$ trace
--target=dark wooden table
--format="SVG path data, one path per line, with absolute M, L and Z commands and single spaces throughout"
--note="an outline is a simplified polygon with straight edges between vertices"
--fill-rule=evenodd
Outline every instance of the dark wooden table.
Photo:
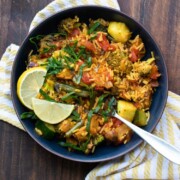
M 83 179 L 87 173 L 97 165 L 97 163 L 92 164 L 74 162 L 60 158 L 46 151 L 36 143 L 24 132 L 10 125 L 0 121 L 0 180 L 7 180 L 53 180 L 58 179 L 65 180 L 79 180 Z M 169 77 L 169 89 L 175 93 L 180 94 L 180 18 L 180 0 L 174 0 L 171 1 L 167 0 L 118 0 L 122 11 L 128 14 L 144 25 L 158 43 L 163 54 L 167 66 Z M 35 0 L 0 0 L 0 57 L 2 55 L 8 45 L 12 43 L 20 44 L 27 33 L 31 21 L 35 14 L 52 0 L 43 0 L 39 1 Z

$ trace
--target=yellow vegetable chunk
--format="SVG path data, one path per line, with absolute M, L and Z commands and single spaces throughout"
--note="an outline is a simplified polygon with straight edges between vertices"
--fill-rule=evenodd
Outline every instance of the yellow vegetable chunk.
M 122 100 L 119 100 L 117 106 L 117 110 L 119 115 L 125 119 L 131 122 L 133 121 L 137 108 L 130 102 Z
M 108 33 L 113 37 L 116 42 L 119 42 L 124 43 L 128 41 L 131 35 L 131 33 L 129 29 L 126 25 L 125 23 L 119 22 L 110 22 L 108 28 Z

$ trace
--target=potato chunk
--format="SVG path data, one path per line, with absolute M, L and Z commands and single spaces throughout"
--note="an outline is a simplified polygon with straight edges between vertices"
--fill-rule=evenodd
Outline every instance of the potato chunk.
M 132 122 L 134 118 L 137 108 L 130 102 L 122 100 L 119 100 L 118 103 L 117 110 L 119 115 L 129 121 Z
M 126 25 L 125 23 L 119 22 L 110 22 L 108 28 L 108 33 L 113 37 L 116 42 L 119 42 L 124 43 L 128 41 L 131 35 L 131 33 L 129 29 Z

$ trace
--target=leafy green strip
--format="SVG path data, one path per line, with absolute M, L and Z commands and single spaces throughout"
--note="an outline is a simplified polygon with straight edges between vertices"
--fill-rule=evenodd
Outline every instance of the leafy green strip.
M 89 111 L 87 118 L 86 130 L 89 132 L 90 132 L 90 129 L 91 119 L 94 113 L 98 113 L 98 112 L 102 106 L 104 99 L 104 98 L 108 96 L 110 94 L 103 94 L 101 97 L 100 95 L 96 108 Z
M 92 87 L 89 91 L 90 101 L 90 109 L 92 109 L 93 105 L 94 105 L 97 92 L 93 90 L 93 89 Z
M 86 51 L 86 48 L 84 46 L 80 46 L 79 49 L 78 53 L 77 54 L 78 59 L 81 58 L 81 55 L 85 60 L 87 56 L 88 55 Z
M 44 37 L 44 35 L 38 35 L 34 37 L 32 37 L 28 40 L 33 44 L 35 45 L 36 49 L 38 49 L 38 47 L 36 41 L 38 41 Z
M 36 114 L 32 111 L 28 112 L 25 112 L 20 115 L 21 119 L 28 119 L 29 118 L 35 120 L 40 119 L 35 115 Z
M 85 151 L 87 148 L 87 146 L 90 141 L 91 136 L 89 134 L 89 136 L 86 142 L 84 143 L 79 147 L 78 146 L 68 142 L 62 142 L 62 141 L 58 143 L 60 145 L 64 147 L 68 147 L 73 149 L 76 150 L 83 152 L 85 152 Z
M 73 121 L 80 121 L 81 120 L 80 115 L 76 110 L 73 110 L 72 115 L 71 113 L 70 119 L 71 117 Z
M 60 145 L 64 147 L 69 147 L 75 150 L 82 151 L 82 148 L 79 147 L 71 143 L 66 142 L 62 142 L 62 141 L 58 143 Z
M 69 100 L 67 99 L 73 98 L 77 98 L 77 96 L 74 96 L 75 92 L 72 92 L 68 93 L 62 97 L 61 98 L 62 101 Z
M 87 51 L 86 53 L 86 48 L 83 46 L 81 46 L 77 48 L 77 43 L 79 42 L 75 41 L 73 45 L 68 45 L 62 49 L 70 56 L 65 56 L 62 58 L 67 57 L 65 58 L 71 62 L 75 63 L 76 62 L 81 58 L 83 59 L 87 59 L 89 57 L 89 53 Z
M 90 132 L 90 126 L 92 117 L 94 112 L 92 111 L 94 110 L 90 110 L 88 113 L 87 117 L 87 121 L 86 128 L 87 132 Z
M 101 113 L 106 123 L 108 116 L 114 115 L 113 114 L 115 111 L 113 107 L 115 104 L 116 106 L 116 99 L 114 97 L 114 96 L 109 100 L 107 109 L 103 111 L 101 112 L 103 113 Z
M 108 103 L 108 107 L 107 112 L 110 113 L 111 113 L 111 116 L 113 114 L 115 110 L 114 111 L 113 105 L 114 107 L 117 103 L 117 102 L 114 96 L 113 96 Z
M 90 34 L 94 32 L 99 25 L 100 27 L 100 23 L 98 21 L 94 23 L 88 31 L 88 34 Z
M 89 56 L 87 59 L 86 63 L 88 67 L 91 67 L 92 63 L 92 58 Z
M 88 135 L 88 138 L 86 142 L 81 145 L 81 148 L 84 153 L 87 148 L 88 143 L 89 144 L 91 137 L 92 136 Z
M 74 130 L 75 130 L 82 126 L 83 122 L 82 120 L 79 122 L 74 126 L 72 127 L 74 128 L 72 128 L 68 131 L 65 133 L 65 137 L 70 137 L 71 135 L 72 133 L 73 135 Z
M 88 57 L 86 63 L 82 64 L 79 69 L 78 73 L 73 77 L 73 81 L 77 84 L 79 84 L 81 80 L 83 73 L 83 71 L 84 67 L 88 66 L 89 68 L 92 64 L 92 58 L 90 57 Z
M 72 70 L 74 68 L 70 65 L 73 63 L 74 63 L 74 62 L 73 58 L 66 56 L 61 57 L 64 59 L 68 68 L 68 69 Z
M 77 42 L 75 42 L 73 46 L 67 45 L 63 50 L 67 53 L 73 58 L 74 62 L 75 62 L 79 59 L 75 51 L 76 45 L 77 47 Z
M 48 101 L 55 102 L 57 102 L 53 99 L 46 93 L 41 89 L 40 88 L 39 93 Z
M 98 112 L 100 109 L 103 103 L 105 97 L 106 97 L 110 94 L 102 94 L 104 95 L 100 96 L 96 107 L 93 111 L 95 112 L 93 113 L 98 113 Z
M 47 70 L 47 75 L 51 75 L 59 73 L 64 67 L 61 61 L 59 61 L 55 58 L 52 57 L 48 58 L 47 68 L 46 66 Z
M 79 69 L 78 74 L 76 74 L 73 78 L 73 82 L 76 82 L 74 83 L 79 84 L 81 80 L 83 74 L 83 70 L 85 66 L 88 66 L 86 64 L 82 64 Z

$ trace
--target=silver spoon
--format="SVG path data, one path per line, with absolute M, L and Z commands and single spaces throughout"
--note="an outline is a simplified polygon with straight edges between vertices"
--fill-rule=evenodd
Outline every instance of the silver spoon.
M 179 149 L 172 145 L 168 143 L 164 140 L 138 127 L 120 116 L 115 112 L 114 113 L 113 111 L 112 116 L 118 119 L 128 126 L 129 127 L 135 132 L 150 145 L 158 152 L 164 156 L 164 157 L 177 164 L 180 165 L 180 149 Z

